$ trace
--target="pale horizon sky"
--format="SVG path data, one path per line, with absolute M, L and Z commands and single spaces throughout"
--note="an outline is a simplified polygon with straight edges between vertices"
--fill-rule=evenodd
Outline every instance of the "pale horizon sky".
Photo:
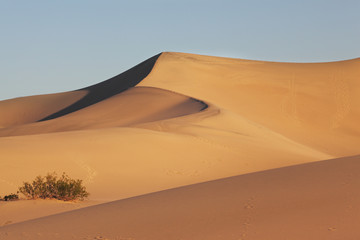
M 356 0 L 276 0 L 268 1 L 246 0 L 240 1 L 184 0 L 180 1 L 170 0 L 127 1 L 105 0 L 50 1 L 44 0 L 24 1 L 0 0 L 0 27 L 1 31 L 0 46 L 0 100 L 23 96 L 75 90 L 103 81 L 130 68 L 152 56 L 164 51 L 183 52 L 217 56 L 259 60 L 289 62 L 320 62 L 344 60 L 360 57 L 360 1 Z

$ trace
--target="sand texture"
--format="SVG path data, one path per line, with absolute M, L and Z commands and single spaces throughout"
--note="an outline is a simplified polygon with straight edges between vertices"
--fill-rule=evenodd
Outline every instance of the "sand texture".
M 115 77 L 95 85 L 70 92 L 24 97 L 0 101 L 0 196 L 16 191 L 23 181 L 30 181 L 37 175 L 55 171 L 82 179 L 91 195 L 86 202 L 68 203 L 47 200 L 0 202 L 0 239 L 155 239 L 235 239 L 360 239 L 360 232 L 355 227 L 360 220 L 359 193 L 360 143 L 360 59 L 325 63 L 282 63 L 223 58 L 181 53 L 164 52 Z
M 309 239 L 360 239 L 360 233 L 356 228 L 360 214 L 360 194 L 357 190 L 360 186 L 360 157 L 349 157 L 270 170 L 223 179 L 150 194 L 99 205 L 88 208 L 29 221 L 0 228 L 0 237 L 11 239 L 140 239 L 174 240 L 179 239 L 216 239 L 227 240 L 250 239 L 292 239 L 296 240 Z

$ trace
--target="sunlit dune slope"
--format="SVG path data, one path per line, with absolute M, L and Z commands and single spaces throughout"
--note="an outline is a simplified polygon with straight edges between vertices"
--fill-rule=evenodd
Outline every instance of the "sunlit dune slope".
M 246 239 L 250 240 L 263 239 L 295 240 L 312 239 L 360 239 L 360 232 L 356 230 L 360 214 L 360 195 L 358 190 L 360 186 L 360 158 L 357 156 L 312 163 L 248 174 L 160 192 L 100 205 L 8 226 L 0 228 L 0 236 L 10 240 L 25 237 L 29 239 L 134 239 L 161 240 L 184 239 L 231 240 Z
M 92 199 L 117 199 L 199 182 L 277 167 L 329 158 L 331 157 L 288 140 L 270 131 L 259 128 L 239 119 L 235 126 L 241 126 L 248 130 L 241 133 L 233 133 L 226 131 L 221 131 L 200 125 L 196 126 L 186 125 L 183 130 L 177 128 L 176 132 L 164 132 L 130 127 L 97 129 L 81 131 L 64 132 L 36 135 L 9 137 L 0 138 L 0 148 L 1 156 L 0 169 L 1 173 L 0 180 L 2 195 L 16 190 L 21 183 L 32 179 L 39 174 L 55 171 L 60 173 L 64 171 L 70 175 L 84 180 Z M 177 122 L 171 121 L 171 123 L 181 125 L 183 119 L 179 117 Z M 199 115 L 205 114 L 206 110 Z
M 2 128 L 16 126 L 24 124 L 31 123 L 38 121 L 47 116 L 67 107 L 75 102 L 79 100 L 87 94 L 87 91 L 77 91 L 61 93 L 23 97 L 1 101 L 0 102 L 0 129 Z
M 203 103 L 179 94 L 159 89 L 147 87 L 136 87 L 111 97 L 90 106 L 57 118 L 45 121 L 36 122 L 29 124 L 0 129 L 0 136 L 6 136 L 25 135 L 67 131 L 98 128 L 121 127 L 147 122 L 158 121 L 164 119 L 177 117 L 198 112 L 207 107 L 207 105 Z
M 358 154 L 360 141 L 360 88 L 360 59 L 336 62 L 322 63 L 280 63 L 223 58 L 179 53 L 163 53 L 159 58 L 151 74 L 141 82 L 139 86 L 151 86 L 170 90 L 200 99 L 206 102 L 216 104 L 220 109 L 225 109 L 279 133 L 295 141 L 318 150 L 332 155 L 341 156 Z

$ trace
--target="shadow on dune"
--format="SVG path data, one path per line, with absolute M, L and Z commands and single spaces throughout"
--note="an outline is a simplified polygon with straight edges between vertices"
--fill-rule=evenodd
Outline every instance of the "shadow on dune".
M 150 73 L 156 61 L 161 54 L 161 53 L 150 58 L 130 69 L 118 75 L 100 83 L 84 88 L 77 90 L 78 91 L 84 90 L 89 92 L 86 96 L 81 99 L 73 104 L 40 120 L 38 121 L 44 121 L 57 118 L 68 114 L 89 106 L 122 92 L 129 88 L 136 86 L 140 82 Z

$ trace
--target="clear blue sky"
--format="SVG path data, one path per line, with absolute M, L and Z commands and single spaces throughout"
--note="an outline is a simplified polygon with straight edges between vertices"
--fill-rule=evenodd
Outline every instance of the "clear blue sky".
M 56 1 L 44 0 L 0 0 L 0 99 L 4 99 L 22 96 L 72 90 L 90 85 L 107 79 L 122 72 L 148 58 L 163 51 L 185 52 L 239 58 L 276 61 L 309 62 L 330 61 L 360 57 L 360 0 L 233 0 L 145 0 L 141 1 L 99 0 L 61 0 Z

